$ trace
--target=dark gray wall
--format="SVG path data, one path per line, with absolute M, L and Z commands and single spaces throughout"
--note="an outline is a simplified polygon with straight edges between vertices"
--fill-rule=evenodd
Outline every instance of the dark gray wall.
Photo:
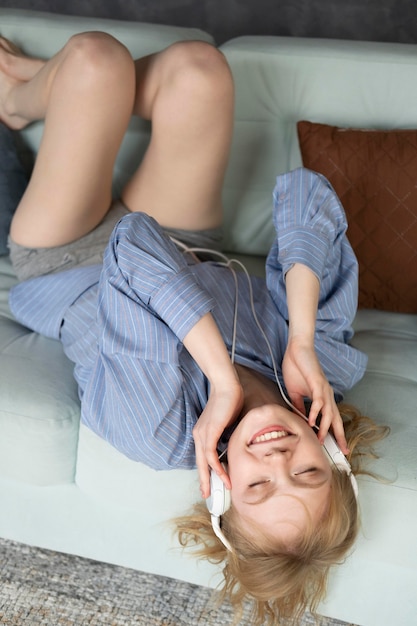
M 326 37 L 344 39 L 356 39 L 413 43 L 417 43 L 417 0 L 411 0 L 71 0 L 0 0 L 0 7 L 21 8 L 62 13 L 199 27 L 211 33 L 219 44 L 232 37 L 247 34 L 286 35 L 308 37 Z

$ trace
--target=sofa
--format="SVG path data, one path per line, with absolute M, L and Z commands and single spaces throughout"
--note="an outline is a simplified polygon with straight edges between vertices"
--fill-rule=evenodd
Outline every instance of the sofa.
M 385 227 L 381 245 L 366 228 L 379 229 L 385 217 L 378 212 L 388 192 L 383 189 L 377 203 L 366 203 L 358 217 L 348 210 L 349 235 L 357 239 L 362 282 L 371 281 L 371 295 L 364 293 L 354 324 L 353 344 L 369 355 L 366 375 L 345 398 L 380 423 L 390 425 L 391 433 L 379 446 L 379 458 L 370 466 L 381 478 L 359 477 L 359 497 L 362 525 L 359 539 L 351 555 L 331 573 L 327 598 L 318 611 L 326 616 L 365 626 L 409 626 L 416 621 L 417 577 L 417 544 L 415 528 L 417 513 L 417 307 L 413 309 L 417 294 L 417 195 L 417 162 L 403 155 L 414 148 L 412 130 L 417 128 L 417 45 L 256 36 L 244 36 L 220 46 L 231 67 L 236 87 L 235 129 L 224 189 L 226 252 L 243 259 L 254 272 L 261 272 L 272 234 L 272 192 L 276 175 L 303 165 L 314 169 L 313 159 L 321 150 L 325 159 L 348 129 L 362 129 L 358 141 L 380 139 L 381 131 L 392 131 L 379 147 L 394 136 L 401 169 L 394 174 L 394 184 L 403 183 L 410 188 L 404 192 L 407 218 L 393 247 Z M 8 306 L 8 291 L 16 282 L 7 254 L 0 259 L 0 537 L 213 587 L 221 581 L 220 568 L 197 560 L 180 550 L 169 519 L 186 511 L 199 496 L 196 471 L 156 472 L 124 457 L 79 422 L 80 406 L 71 367 L 58 342 L 40 336 L 15 322 Z M 200 39 L 215 44 L 209 34 L 196 29 L 98 19 L 82 18 L 0 8 L 0 32 L 37 56 L 49 56 L 61 47 L 71 34 L 92 29 L 107 31 L 126 44 L 134 56 L 140 56 L 185 39 Z M 133 119 L 116 162 L 114 178 L 115 195 L 136 166 L 148 143 L 150 124 Z M 349 206 L 356 197 L 346 175 L 339 153 L 330 159 L 329 178 Z M 43 124 L 37 122 L 17 135 L 22 162 L 29 164 L 39 145 Z M 379 247 L 376 256 L 383 265 L 383 278 L 394 267 L 395 275 L 388 286 L 374 275 L 369 253 Z M 398 307 L 392 290 L 399 278 L 410 301 Z M 365 161 L 356 169 L 361 175 L 376 146 L 365 146 Z M 406 128 L 407 147 L 398 148 L 397 136 Z M 393 228 L 403 223 L 394 211 L 390 220 Z M 351 162 L 363 148 L 357 146 L 345 160 Z M 391 173 L 395 159 L 389 155 L 387 169 Z M 386 290 L 385 302 L 377 299 Z

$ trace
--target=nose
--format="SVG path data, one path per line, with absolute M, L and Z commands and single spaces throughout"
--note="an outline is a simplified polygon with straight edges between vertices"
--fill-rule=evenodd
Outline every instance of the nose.
M 264 452 L 263 456 L 267 458 L 275 458 L 273 457 L 281 458 L 285 458 L 287 459 L 291 457 L 293 453 L 293 451 L 290 447 L 286 447 L 280 446 L 279 448 L 277 447 L 270 448 L 269 450 Z
M 290 459 L 295 451 L 297 444 L 297 437 L 292 436 L 281 439 L 253 445 L 252 448 L 253 453 L 260 459 L 271 460 L 274 458 Z

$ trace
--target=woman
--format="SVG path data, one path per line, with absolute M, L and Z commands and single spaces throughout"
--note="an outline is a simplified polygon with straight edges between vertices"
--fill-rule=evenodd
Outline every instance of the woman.
M 203 542 L 203 555 L 225 562 L 226 589 L 238 603 L 245 593 L 256 599 L 259 620 L 268 613 L 291 614 L 321 594 L 330 559 L 333 563 L 350 547 L 358 525 L 356 501 L 348 474 L 332 467 L 321 444 L 331 429 L 343 454 L 349 453 L 337 399 L 363 375 L 367 358 L 348 344 L 356 303 L 357 263 L 345 236 L 345 215 L 329 184 L 320 176 L 301 169 L 278 178 L 274 199 L 274 220 L 277 236 L 267 259 L 266 281 L 233 271 L 229 263 L 206 260 L 207 251 L 221 247 L 221 192 L 232 132 L 233 87 L 229 69 L 219 50 L 200 42 L 177 43 L 165 51 L 134 61 L 124 46 L 103 32 L 75 35 L 50 61 L 29 58 L 7 40 L 0 39 L 0 119 L 17 130 L 36 120 L 45 119 L 44 133 L 30 182 L 13 218 L 9 240 L 12 263 L 21 282 L 11 293 L 11 307 L 18 320 L 37 331 L 62 341 L 66 354 L 74 361 L 84 423 L 127 456 L 157 469 L 197 466 L 203 499 L 210 495 L 210 471 L 215 472 L 231 492 L 232 508 L 222 517 L 223 543 L 214 537 L 208 513 L 179 521 L 180 535 Z M 116 202 L 111 198 L 112 168 L 131 114 L 152 120 L 152 140 L 142 162 Z M 285 564 L 286 590 L 271 589 L 266 597 L 261 573 L 255 571 L 255 561 L 268 555 L 282 569 L 282 556 L 296 555 L 317 536 L 323 537 L 317 555 L 330 543 L 338 547 L 307 575 L 294 577 Z M 233 432 L 227 442 L 228 464 L 219 462 L 217 444 L 228 425 Z M 338 519 L 347 507 L 351 522 L 332 534 L 328 520 Z M 305 397 L 312 401 L 307 421 L 303 419 Z M 254 580 L 246 583 L 248 567 Z M 320 416 L 317 436 L 312 429 Z

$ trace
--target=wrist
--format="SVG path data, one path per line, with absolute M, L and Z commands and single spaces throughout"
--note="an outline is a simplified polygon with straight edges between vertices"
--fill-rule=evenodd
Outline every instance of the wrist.
M 201 369 L 209 381 L 211 386 L 217 390 L 221 389 L 225 390 L 230 386 L 234 386 L 239 383 L 238 375 L 227 350 L 226 346 L 211 314 L 209 313 L 200 319 L 198 323 L 194 326 L 184 339 L 184 345 Z
M 211 390 L 216 392 L 216 394 L 227 394 L 239 396 L 242 390 L 242 386 L 238 374 L 233 364 L 230 360 L 221 367 L 217 367 L 215 372 L 206 374 L 209 382 Z
M 295 342 L 306 345 L 310 344 L 314 344 L 315 332 L 315 323 L 309 324 L 310 325 L 304 324 L 298 326 L 293 325 L 289 324 L 288 342 Z
M 307 349 L 314 348 L 315 343 L 314 339 L 314 331 L 311 333 L 302 333 L 304 332 L 296 333 L 289 333 L 288 340 L 288 345 L 296 346 L 298 348 L 303 348 Z

